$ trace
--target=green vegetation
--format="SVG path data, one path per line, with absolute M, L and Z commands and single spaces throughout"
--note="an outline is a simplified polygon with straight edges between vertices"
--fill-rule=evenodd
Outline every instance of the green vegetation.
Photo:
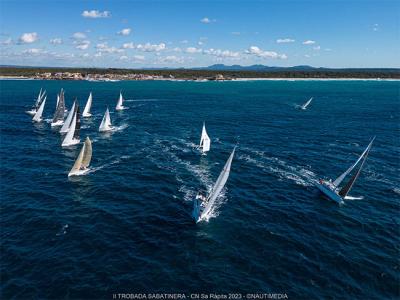
M 167 78 L 171 76 L 180 79 L 214 78 L 219 74 L 223 75 L 226 79 L 233 78 L 383 78 L 381 79 L 393 78 L 400 79 L 400 69 L 317 69 L 319 68 L 304 70 L 283 70 L 259 71 L 230 71 L 199 69 L 200 70 L 188 69 L 157 69 L 151 70 L 147 69 L 120 69 L 110 68 L 106 69 L 94 68 L 66 68 L 12 67 L 4 66 L 0 68 L 0 76 L 23 76 L 30 77 L 34 76 L 38 73 L 52 73 L 63 72 L 80 73 L 84 76 L 87 74 L 114 74 L 119 75 L 138 74 L 162 76 Z

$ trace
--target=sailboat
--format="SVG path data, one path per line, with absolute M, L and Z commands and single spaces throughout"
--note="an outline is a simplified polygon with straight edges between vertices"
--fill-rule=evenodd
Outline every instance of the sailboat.
M 35 122 L 41 122 L 42 120 L 42 115 L 44 108 L 47 97 L 48 96 L 45 96 L 39 107 L 32 120 Z
M 104 132 L 112 130 L 112 126 L 110 118 L 110 115 L 108 107 L 107 107 L 106 111 L 104 115 L 101 123 L 99 128 L 99 132 Z
M 59 95 L 59 99 L 57 103 L 56 111 L 55 111 L 51 125 L 52 127 L 56 126 L 60 126 L 63 125 L 64 121 L 65 106 L 64 93 L 63 89 L 62 88 Z
M 306 110 L 308 106 L 311 102 L 313 99 L 313 97 L 309 99 L 306 103 L 301 106 L 302 111 L 303 110 Z
M 375 136 L 366 148 L 353 165 L 351 165 L 348 169 L 332 182 L 332 180 L 327 181 L 322 179 L 320 179 L 316 186 L 325 196 L 334 201 L 340 204 L 344 204 L 344 200 L 354 198 L 348 195 L 348 194 L 353 186 L 361 171 L 368 155 L 375 138 Z M 345 178 L 352 170 L 358 166 L 359 165 L 358 169 L 350 179 L 344 186 L 340 188 L 339 186 Z
M 28 114 L 34 116 L 39 108 L 41 103 L 46 95 L 46 90 L 45 92 L 44 90 L 42 94 L 42 89 L 41 88 L 38 96 L 33 107 L 28 111 L 25 112 Z
M 204 121 L 203 125 L 201 137 L 199 147 L 199 148 L 203 155 L 204 154 L 210 150 L 210 142 L 211 142 L 206 130 L 205 126 L 205 122 Z
M 77 176 L 85 174 L 89 169 L 87 168 L 89 167 L 92 155 L 92 144 L 91 140 L 87 137 L 77 158 L 73 166 L 68 175 L 68 177 L 73 176 Z
M 91 107 L 92 103 L 92 92 L 90 92 L 88 99 L 83 112 L 82 115 L 82 117 L 90 117 L 92 116 L 90 112 Z
M 122 94 L 122 92 L 120 92 L 120 95 L 115 109 L 118 111 L 126 109 L 125 108 L 123 105 L 123 101 L 124 101 Z
M 203 197 L 199 196 L 194 200 L 194 203 L 192 215 L 196 223 L 200 222 L 208 217 L 218 196 L 224 187 L 228 179 L 230 173 L 231 165 L 235 151 L 236 147 L 235 147 L 229 157 L 223 169 L 214 185 L 209 193 L 207 197 Z
M 71 125 L 62 143 L 62 147 L 66 147 L 78 144 L 80 141 L 79 135 L 80 131 L 80 117 L 79 106 L 77 102 L 74 110 L 75 110 L 72 121 L 71 120 Z
M 71 109 L 65 121 L 60 130 L 60 133 L 66 133 L 69 131 L 70 125 L 71 127 L 73 117 L 75 113 L 75 108 L 77 104 L 77 100 L 76 98 Z

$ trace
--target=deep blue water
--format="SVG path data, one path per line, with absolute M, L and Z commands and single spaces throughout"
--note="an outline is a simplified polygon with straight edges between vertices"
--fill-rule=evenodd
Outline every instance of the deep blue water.
M 150 292 L 181 293 L 201 292 L 286 293 L 290 299 L 394 299 L 399 297 L 400 201 L 399 171 L 400 147 L 400 82 L 370 81 L 323 81 L 195 82 L 116 82 L 112 83 L 61 81 L 1 81 L 0 106 L 1 141 L 1 299 L 28 299 L 111 299 L 112 293 L 146 293 Z M 46 122 L 36 126 L 24 111 L 30 108 L 41 86 L 49 93 L 43 118 L 50 119 L 55 109 L 56 93 L 64 87 L 68 108 L 76 96 L 83 107 L 89 93 L 93 91 L 93 118 L 82 122 L 81 141 L 88 135 L 93 141 L 92 173 L 69 180 L 67 176 L 81 146 L 62 150 L 60 134 Z M 341 207 L 322 198 L 313 185 L 320 177 L 335 178 L 353 162 L 375 134 L 377 137 L 362 173 L 351 192 L 351 196 L 365 196 L 362 200 L 348 201 Z M 238 147 L 232 166 L 231 174 L 212 219 L 196 226 L 191 219 L 192 199 L 200 188 L 209 188 L 218 176 L 231 150 L 238 143 Z M 212 141 L 210 154 L 202 156 L 195 150 L 204 120 Z M 97 130 L 107 104 L 111 109 L 111 119 L 118 130 L 109 135 L 99 134 Z M 121 88 L 130 109 L 115 113 L 114 108 Z M 308 110 L 302 112 L 295 107 L 314 97 Z

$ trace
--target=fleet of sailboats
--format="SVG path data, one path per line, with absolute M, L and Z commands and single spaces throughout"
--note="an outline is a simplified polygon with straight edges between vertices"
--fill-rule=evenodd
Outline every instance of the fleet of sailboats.
M 39 109 L 40 105 L 45 98 L 46 96 L 46 91 L 43 91 L 43 93 L 41 88 L 40 91 L 35 102 L 35 103 L 31 109 L 25 112 L 33 116 L 36 114 L 38 109 Z
M 355 198 L 348 195 L 360 174 L 374 141 L 374 137 L 356 161 L 343 173 L 333 181 L 320 179 L 316 186 L 325 197 L 340 204 L 344 203 L 344 200 Z M 66 111 L 65 106 L 64 90 L 62 88 L 60 92 L 57 96 L 56 109 L 51 122 L 51 126 L 61 126 L 60 133 L 66 134 L 62 142 L 62 147 L 68 147 L 80 143 L 80 126 L 81 118 L 78 100 L 74 100 L 72 107 L 64 121 L 64 116 Z M 216 200 L 223 189 L 229 177 L 233 158 L 235 153 L 236 146 L 231 153 L 220 174 L 207 196 L 199 194 L 194 200 L 192 216 L 196 223 L 200 222 L 209 218 L 215 206 Z M 68 176 L 72 176 L 83 175 L 88 171 L 92 156 L 92 143 L 88 136 L 83 144 L 80 152 Z M 33 116 L 32 122 L 41 122 L 43 113 L 47 98 L 46 91 L 40 91 L 33 107 L 27 113 Z M 198 148 L 203 155 L 210 151 L 211 141 L 206 129 L 205 122 L 203 124 L 200 141 Z M 104 132 L 112 130 L 110 112 L 108 106 L 99 127 L 99 132 Z M 91 109 L 93 98 L 91 91 L 81 116 L 86 118 L 91 117 Z M 124 110 L 122 92 L 121 91 L 115 110 Z M 313 99 L 311 98 L 299 108 L 305 110 L 309 106 Z M 355 171 L 348 182 L 341 186 L 347 175 Z
M 44 99 L 42 100 L 38 109 L 34 115 L 32 120 L 35 122 L 41 122 L 42 120 L 42 115 L 44 108 L 46 102 L 47 96 L 44 96 Z
M 207 133 L 205 126 L 205 122 L 204 121 L 203 125 L 200 142 L 199 147 L 200 150 L 202 154 L 204 154 L 210 150 L 210 147 L 211 141 Z
M 324 196 L 340 204 L 343 204 L 350 191 L 358 177 L 359 176 L 367 157 L 374 141 L 375 136 L 371 141 L 367 147 L 354 163 L 348 169 L 332 182 L 332 180 L 328 180 L 328 181 L 321 179 L 318 184 L 316 184 L 317 188 L 322 192 Z M 340 185 L 347 175 L 349 175 L 358 165 L 358 169 L 350 179 L 343 187 L 339 187 Z

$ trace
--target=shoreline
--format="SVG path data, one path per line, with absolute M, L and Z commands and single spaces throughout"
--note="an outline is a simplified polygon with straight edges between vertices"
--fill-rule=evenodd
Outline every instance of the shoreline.
M 297 77 L 289 78 L 239 78 L 227 80 L 213 80 L 181 79 L 172 78 L 144 79 L 128 80 L 130 79 L 112 80 L 91 80 L 81 79 L 77 80 L 69 79 L 46 79 L 30 77 L 22 76 L 0 76 L 0 80 L 24 80 L 61 81 L 66 81 L 64 80 L 73 81 L 78 81 L 101 82 L 109 82 L 132 81 L 160 81 L 189 82 L 232 82 L 255 81 L 400 81 L 400 79 L 394 78 L 295 78 Z

